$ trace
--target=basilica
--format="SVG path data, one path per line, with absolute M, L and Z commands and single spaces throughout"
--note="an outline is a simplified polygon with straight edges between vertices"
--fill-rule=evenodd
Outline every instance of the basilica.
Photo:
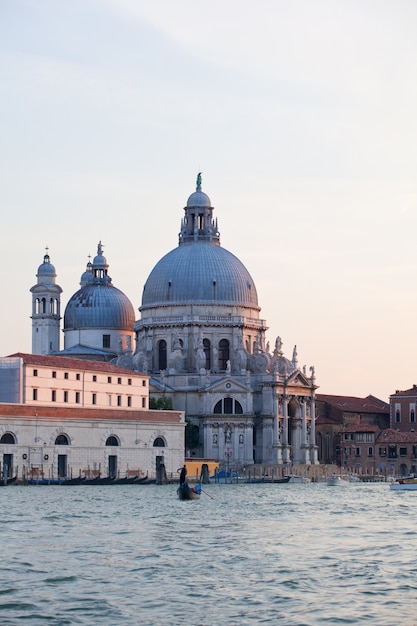
M 47 252 L 37 272 L 37 283 L 32 288 L 32 353 L 36 354 L 105 362 L 128 371 L 148 376 L 150 401 L 161 399 L 180 412 L 198 435 L 192 449 L 185 450 L 187 455 L 216 459 L 221 463 L 228 459 L 238 467 L 246 467 L 255 463 L 283 466 L 291 463 L 309 465 L 318 464 L 315 440 L 315 405 L 316 385 L 314 368 L 299 367 L 296 346 L 289 358 L 284 355 L 282 339 L 278 337 L 270 343 L 266 338 L 267 324 L 261 317 L 256 287 L 250 273 L 238 258 L 221 246 L 219 228 L 209 196 L 202 189 L 202 178 L 198 174 L 195 191 L 188 198 L 181 221 L 178 245 L 157 262 L 144 285 L 139 319 L 135 319 L 135 309 L 125 294 L 115 287 L 108 272 L 109 267 L 100 241 L 95 256 L 81 275 L 80 288 L 68 301 L 63 316 L 64 349 L 60 349 L 62 290 L 56 282 L 56 271 Z

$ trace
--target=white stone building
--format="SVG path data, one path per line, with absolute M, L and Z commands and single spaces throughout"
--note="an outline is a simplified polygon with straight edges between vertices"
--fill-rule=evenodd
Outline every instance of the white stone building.
M 0 359 L 0 473 L 9 477 L 19 471 L 19 477 L 54 479 L 81 475 L 86 477 L 103 476 L 122 477 L 131 475 L 155 477 L 157 466 L 163 464 L 168 477 L 175 476 L 184 459 L 184 414 L 177 411 L 148 411 L 148 376 L 130 371 L 108 363 L 45 355 L 18 354 Z

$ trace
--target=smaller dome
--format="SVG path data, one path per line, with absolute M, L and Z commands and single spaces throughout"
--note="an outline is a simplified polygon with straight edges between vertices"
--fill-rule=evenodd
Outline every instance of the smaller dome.
M 103 256 L 103 252 L 102 248 L 103 248 L 101 241 L 98 243 L 97 256 L 94 257 L 93 262 L 93 266 L 98 269 L 101 268 L 108 268 L 107 259 Z
M 82 286 L 84 286 L 94 281 L 93 271 L 91 262 L 88 262 L 86 268 L 85 272 L 81 275 L 80 284 Z
M 89 328 L 114 329 L 130 331 L 133 330 L 135 321 L 135 314 L 133 306 L 125 294 L 115 287 L 108 284 L 102 284 L 94 282 L 84 286 L 71 297 L 66 307 L 64 315 L 64 330 L 72 330 Z
M 196 191 L 190 195 L 187 201 L 187 208 L 198 207 L 211 207 L 211 203 L 210 199 L 207 194 L 202 191 L 202 176 L 200 171 L 197 176 L 196 187 Z
M 196 207 L 211 207 L 211 202 L 209 196 L 205 193 L 199 190 L 197 190 L 188 197 L 187 204 L 187 208 Z
M 55 268 L 50 262 L 50 258 L 48 254 L 45 254 L 44 258 L 43 263 L 39 266 L 37 275 L 40 276 L 51 276 L 55 277 L 56 276 L 56 272 Z

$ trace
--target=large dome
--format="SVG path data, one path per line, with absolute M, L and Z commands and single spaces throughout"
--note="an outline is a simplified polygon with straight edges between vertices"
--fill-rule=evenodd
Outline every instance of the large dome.
M 226 303 L 258 308 L 258 302 L 256 288 L 250 274 L 238 258 L 224 248 L 207 241 L 200 241 L 182 245 L 165 255 L 156 265 L 149 276 L 144 288 L 141 308 L 158 305 L 208 302 L 214 304 Z
M 135 314 L 134 309 L 130 301 L 125 294 L 111 284 L 96 284 L 92 283 L 84 286 L 73 295 L 66 306 L 64 317 L 64 330 L 71 330 L 87 328 L 105 328 L 103 329 L 133 330 L 135 319 Z

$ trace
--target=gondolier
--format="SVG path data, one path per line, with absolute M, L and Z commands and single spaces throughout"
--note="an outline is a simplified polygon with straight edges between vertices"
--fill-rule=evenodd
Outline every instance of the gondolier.
M 179 478 L 180 485 L 186 484 L 184 483 L 186 482 L 187 470 L 186 465 L 184 464 L 180 471 L 180 480 Z

